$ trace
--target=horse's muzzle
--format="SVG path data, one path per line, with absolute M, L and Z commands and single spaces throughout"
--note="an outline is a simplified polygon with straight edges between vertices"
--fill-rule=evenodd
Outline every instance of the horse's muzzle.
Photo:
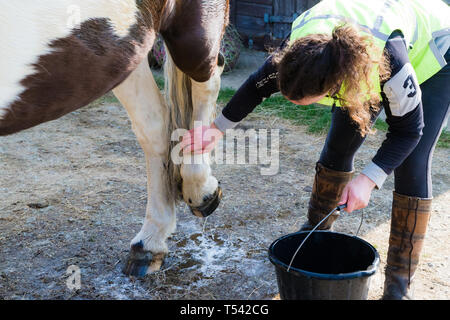
M 219 186 L 214 193 L 214 194 L 207 198 L 201 206 L 196 207 L 192 207 L 190 206 L 191 211 L 195 216 L 203 218 L 207 217 L 213 213 L 217 208 L 219 205 L 223 195 L 222 194 L 222 190 Z

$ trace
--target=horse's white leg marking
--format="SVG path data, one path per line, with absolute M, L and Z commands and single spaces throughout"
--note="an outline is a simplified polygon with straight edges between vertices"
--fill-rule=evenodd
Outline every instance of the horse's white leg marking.
M 167 111 L 162 97 L 146 60 L 144 60 L 134 72 L 119 86 L 113 91 L 127 111 L 132 122 L 132 126 L 138 140 L 144 151 L 147 165 L 148 185 L 148 199 L 145 219 L 141 230 L 131 242 L 131 246 L 142 245 L 144 250 L 150 251 L 154 254 L 163 254 L 168 252 L 166 240 L 171 233 L 175 231 L 176 221 L 174 200 L 170 198 L 170 193 L 167 189 L 167 175 L 164 167 L 169 145 L 167 126 L 169 120 Z M 158 260 L 151 271 L 159 269 L 162 259 Z
M 92 18 L 105 18 L 109 20 L 115 33 L 120 37 L 128 35 L 130 27 L 137 23 L 137 8 L 135 0 L 123 0 L 119 1 L 103 0 L 50 0 L 46 1 L 1 1 L 0 8 L 0 68 L 1 72 L 0 79 L 0 120 L 10 105 L 17 100 L 21 93 L 26 89 L 20 82 L 37 71 L 31 66 L 37 62 L 40 56 L 51 53 L 52 49 L 48 46 L 54 40 L 64 38 L 70 35 L 77 23 L 81 23 Z
M 203 155 L 195 155 L 193 164 L 183 164 L 181 168 L 181 174 L 183 178 L 183 196 L 186 203 L 194 206 L 198 206 L 202 205 L 204 197 L 213 194 L 218 187 L 218 180 L 211 174 L 210 161 L 210 157 L 208 153 Z M 193 117 L 193 121 L 201 125 L 209 125 L 215 112 L 216 103 L 220 89 L 221 79 L 221 75 L 223 71 L 223 67 L 217 67 L 213 75 L 208 81 L 200 83 L 191 79 L 192 83 Z

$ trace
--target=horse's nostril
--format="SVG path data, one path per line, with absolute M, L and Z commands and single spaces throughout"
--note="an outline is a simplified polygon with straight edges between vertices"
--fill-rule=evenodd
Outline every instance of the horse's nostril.
M 192 204 L 192 200 L 189 198 L 188 200 L 190 204 Z
M 225 64 L 225 57 L 220 51 L 218 57 L 218 61 L 217 63 L 219 67 L 223 67 Z
M 194 208 L 190 207 L 191 210 L 193 214 L 199 217 L 203 217 L 204 218 L 212 214 L 217 208 L 222 198 L 222 191 L 220 187 L 211 195 L 203 198 L 204 203 L 199 207 Z

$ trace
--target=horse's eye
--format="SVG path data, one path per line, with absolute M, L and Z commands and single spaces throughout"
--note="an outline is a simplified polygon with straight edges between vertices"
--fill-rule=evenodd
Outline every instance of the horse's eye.
M 223 54 L 219 52 L 218 59 L 218 65 L 219 67 L 223 67 L 225 64 L 225 58 Z

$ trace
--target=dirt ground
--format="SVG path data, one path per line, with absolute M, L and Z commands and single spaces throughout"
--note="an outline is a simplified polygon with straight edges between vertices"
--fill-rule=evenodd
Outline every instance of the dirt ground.
M 314 167 L 325 138 L 307 134 L 306 129 L 275 118 L 261 118 L 253 114 L 242 123 L 241 128 L 271 128 L 280 130 L 280 170 L 276 176 L 261 176 L 261 165 L 214 165 L 214 172 L 224 190 L 224 198 L 217 211 L 205 220 L 194 217 L 184 204 L 178 206 L 177 230 L 168 241 L 170 251 L 161 271 L 142 279 L 127 278 L 120 271 L 127 254 L 130 241 L 140 229 L 146 206 L 146 178 L 143 154 L 135 138 L 125 111 L 120 105 L 112 103 L 97 103 L 52 122 L 12 136 L 0 137 L 0 298 L 7 299 L 279 299 L 274 268 L 268 259 L 267 250 L 272 241 L 285 234 L 297 231 L 304 221 L 314 173 Z M 450 299 L 450 278 L 449 261 L 450 176 L 448 168 L 449 149 L 436 149 L 433 167 L 434 191 L 433 211 L 420 265 L 414 283 L 415 299 Z M 378 299 L 382 293 L 389 229 L 393 181 L 390 176 L 382 190 L 375 191 L 368 208 L 350 215 L 344 215 L 336 222 L 336 231 L 354 234 L 365 214 L 359 236 L 376 246 L 381 258 L 381 264 L 371 282 L 369 300 Z M 384 135 L 380 132 L 367 140 L 357 155 L 356 169 L 361 170 L 374 154 Z M 66 285 L 66 271 L 73 264 L 81 269 L 81 289 L 72 292 Z

